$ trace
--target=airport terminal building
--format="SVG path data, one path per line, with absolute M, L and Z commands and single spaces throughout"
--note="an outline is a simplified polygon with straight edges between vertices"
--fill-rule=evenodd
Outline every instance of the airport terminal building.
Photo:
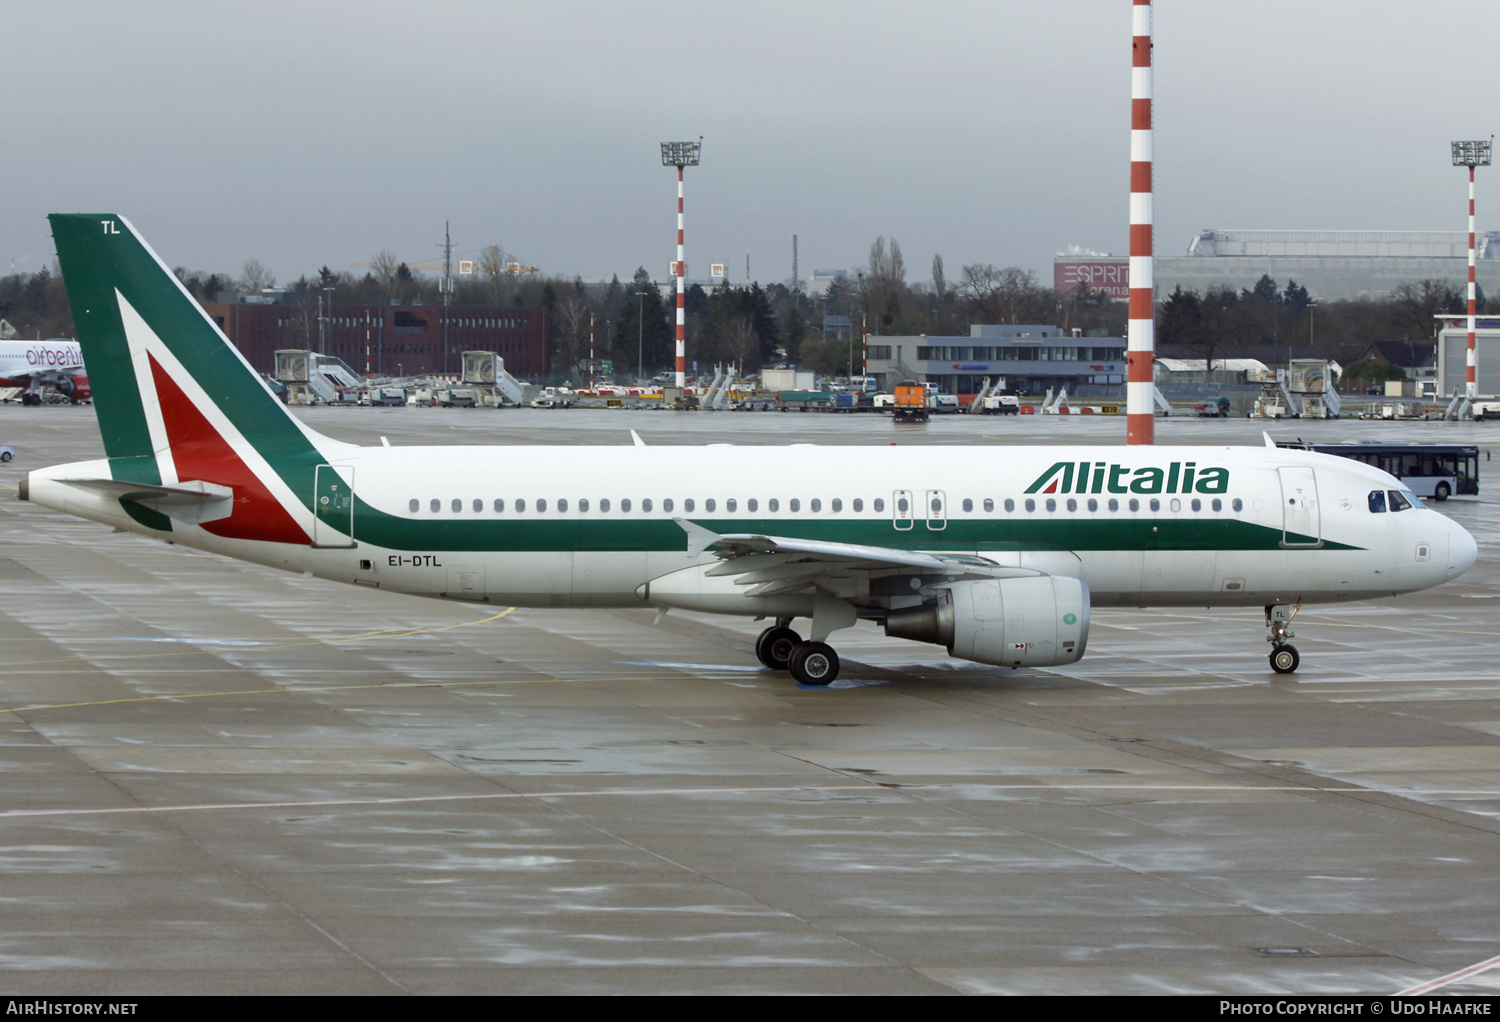
M 1238 290 L 1252 288 L 1262 276 L 1268 276 L 1284 287 L 1290 279 L 1307 288 L 1313 297 L 1325 300 L 1344 300 L 1389 295 L 1398 285 L 1428 279 L 1446 280 L 1460 286 L 1467 281 L 1468 236 L 1466 232 L 1209 230 L 1194 236 L 1183 256 L 1157 255 L 1155 263 L 1156 296 L 1160 302 L 1178 286 L 1199 292 L 1220 285 Z M 1065 294 L 1082 285 L 1115 297 L 1125 297 L 1128 280 L 1128 259 L 1120 256 L 1058 255 L 1054 262 L 1054 287 Z M 1476 236 L 1476 279 L 1486 294 L 1500 294 L 1500 232 L 1491 231 Z
M 1124 385 L 1126 370 L 1126 339 L 1118 337 L 1084 337 L 1067 335 L 1055 325 L 973 325 L 969 336 L 886 336 L 869 338 L 867 350 L 868 373 L 880 376 L 883 389 L 888 390 L 902 379 L 919 379 L 949 394 L 976 394 L 984 385 L 985 378 L 1005 377 L 1009 393 L 1034 394 L 1064 387 L 1074 390 L 1081 385 Z
M 1446 398 L 1465 389 L 1467 380 L 1467 319 L 1463 316 L 1445 316 L 1439 318 L 1440 328 L 1437 344 L 1437 378 L 1438 396 Z M 1500 318 L 1479 315 L 1476 320 L 1476 391 L 1479 396 L 1490 398 L 1500 397 Z
M 204 305 L 205 311 L 259 372 L 271 373 L 276 349 L 307 348 L 338 357 L 361 373 L 368 362 L 371 373 L 381 375 L 417 375 L 461 372 L 460 353 L 466 350 L 494 351 L 504 358 L 506 370 L 516 377 L 543 378 L 549 371 L 549 311 L 544 307 L 489 306 L 333 305 L 329 310 L 326 324 L 320 323 L 316 299 L 288 291 L 261 295 L 220 294 L 221 301 Z M 322 331 L 326 331 L 326 349 L 319 346 Z

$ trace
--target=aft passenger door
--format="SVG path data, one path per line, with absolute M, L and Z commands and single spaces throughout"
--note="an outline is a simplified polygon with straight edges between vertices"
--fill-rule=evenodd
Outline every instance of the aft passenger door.
M 316 467 L 314 502 L 314 527 L 313 546 L 347 548 L 355 546 L 352 523 L 354 506 L 352 480 L 353 467 L 335 468 L 329 465 L 321 465 Z
M 1279 467 L 1284 527 L 1282 547 L 1318 547 L 1322 545 L 1320 526 L 1320 511 L 1314 471 L 1311 467 Z

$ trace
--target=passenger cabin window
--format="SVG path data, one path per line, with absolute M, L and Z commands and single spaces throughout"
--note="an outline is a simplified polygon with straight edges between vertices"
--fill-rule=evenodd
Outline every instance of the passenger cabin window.
M 726 499 L 726 510 L 732 513 L 737 511 L 737 500 L 733 498 Z
M 909 500 L 905 497 L 900 497 L 897 502 L 897 511 L 904 513 L 909 511 Z
M 514 510 L 519 513 L 525 512 L 526 507 L 526 501 L 523 499 L 517 499 L 514 503 Z
M 472 508 L 475 513 L 482 513 L 484 509 L 484 502 L 480 499 L 474 499 L 472 502 Z
M 854 512 L 858 513 L 863 511 L 863 500 L 860 498 L 855 498 L 852 502 L 852 507 Z
M 873 510 L 878 513 L 883 513 L 885 509 L 885 503 L 883 498 L 876 498 L 873 502 Z
M 1007 498 L 1004 502 L 1004 510 L 1009 513 L 1014 511 L 1015 507 L 1015 503 L 1013 499 Z
M 1381 490 L 1370 491 L 1368 498 L 1368 503 L 1369 511 L 1373 513 L 1383 513 L 1387 511 L 1386 504 L 1385 492 Z
M 1222 501 L 1218 498 L 1214 498 L 1211 503 L 1211 508 L 1214 512 L 1218 512 L 1222 510 Z
M 1243 501 L 1239 498 L 1234 498 L 1231 503 L 1231 507 L 1234 512 L 1240 512 L 1243 508 Z
M 602 498 L 599 503 L 600 511 L 603 513 L 609 513 L 611 506 L 611 501 L 607 498 Z
M 547 503 L 545 499 L 538 499 L 536 502 L 536 508 L 538 512 L 545 512 L 547 508 Z
M 420 508 L 420 501 L 414 498 L 409 501 L 409 512 L 418 512 Z
M 834 498 L 831 502 L 831 509 L 835 514 L 843 511 L 842 500 L 839 498 Z
M 631 501 L 628 497 L 621 500 L 620 504 L 622 512 L 630 512 L 632 507 Z
M 1202 503 L 1200 499 L 1193 498 L 1190 505 L 1192 511 L 1197 512 L 1201 511 Z
M 441 509 L 441 501 L 437 499 L 432 499 L 430 502 L 430 511 L 437 514 Z
M 1108 510 L 1111 512 L 1117 512 L 1119 509 L 1119 503 L 1117 499 L 1111 498 L 1108 502 Z
M 792 512 L 799 512 L 801 508 L 799 498 L 792 498 L 789 502 L 789 510 Z
M 770 512 L 775 512 L 779 511 L 779 498 L 770 498 L 767 505 Z
M 694 512 L 695 508 L 695 501 L 690 498 L 684 500 L 683 505 L 685 512 L 690 513 Z
M 674 503 L 672 498 L 667 498 L 663 500 L 662 504 L 664 512 L 671 513 L 674 509 Z
M 810 510 L 816 513 L 822 511 L 822 503 L 820 498 L 813 498 L 810 502 Z
M 1067 510 L 1070 512 L 1077 512 L 1077 501 L 1073 498 L 1069 498 L 1066 503 Z
M 1149 503 L 1150 509 L 1153 512 L 1159 512 L 1161 505 L 1160 500 L 1156 498 L 1152 498 Z
M 1132 512 L 1138 511 L 1140 506 L 1139 499 L 1131 498 L 1128 503 L 1128 509 Z
M 581 513 L 585 513 L 589 511 L 589 500 L 586 498 L 581 498 L 578 502 L 578 509 Z
M 987 498 L 983 502 L 983 510 L 987 513 L 992 513 L 994 510 L 994 503 L 993 499 Z
M 451 510 L 455 513 L 461 512 L 463 507 L 461 499 L 453 499 L 451 502 Z
M 557 510 L 560 512 L 566 512 L 568 509 L 568 502 L 566 498 L 562 498 L 557 501 Z
M 497 513 L 502 513 L 505 509 L 505 501 L 502 499 L 495 499 L 493 503 L 493 510 Z
M 749 498 L 747 501 L 747 510 L 752 513 L 758 512 L 758 500 L 755 498 Z
M 1055 512 L 1057 508 L 1057 504 L 1056 500 L 1052 498 L 1048 498 L 1045 505 L 1048 512 Z
M 971 513 L 973 510 L 973 501 L 969 498 L 965 498 L 962 502 L 962 508 L 965 513 Z
M 644 498 L 641 502 L 642 511 L 648 513 L 652 511 L 653 507 L 652 500 L 649 498 Z
M 1028 512 L 1034 512 L 1036 508 L 1035 500 L 1028 498 L 1024 504 L 1025 510 Z
M 1087 503 L 1088 510 L 1095 513 L 1098 509 L 1098 502 L 1096 499 L 1090 498 Z

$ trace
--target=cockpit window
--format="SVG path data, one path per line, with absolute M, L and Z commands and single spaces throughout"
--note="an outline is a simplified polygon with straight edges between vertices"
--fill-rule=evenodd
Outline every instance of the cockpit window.
M 1426 508 L 1425 502 L 1410 490 L 1402 490 L 1401 494 L 1414 508 Z
M 1386 503 L 1385 492 L 1381 490 L 1370 491 L 1368 498 L 1368 502 L 1369 510 L 1373 513 L 1383 513 L 1387 510 Z
M 1408 499 L 1404 491 L 1388 491 L 1388 498 L 1390 510 L 1394 512 L 1402 511 L 1414 507 L 1412 501 Z

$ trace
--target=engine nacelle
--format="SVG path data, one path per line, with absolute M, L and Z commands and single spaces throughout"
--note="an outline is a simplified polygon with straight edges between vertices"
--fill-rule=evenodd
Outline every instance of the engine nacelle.
M 1087 647 L 1090 613 L 1088 588 L 1081 580 L 1060 575 L 965 581 L 942 586 L 938 598 L 920 606 L 890 611 L 884 628 L 890 636 L 945 645 L 954 657 L 1000 666 L 1041 667 L 1067 664 L 1079 660 Z

